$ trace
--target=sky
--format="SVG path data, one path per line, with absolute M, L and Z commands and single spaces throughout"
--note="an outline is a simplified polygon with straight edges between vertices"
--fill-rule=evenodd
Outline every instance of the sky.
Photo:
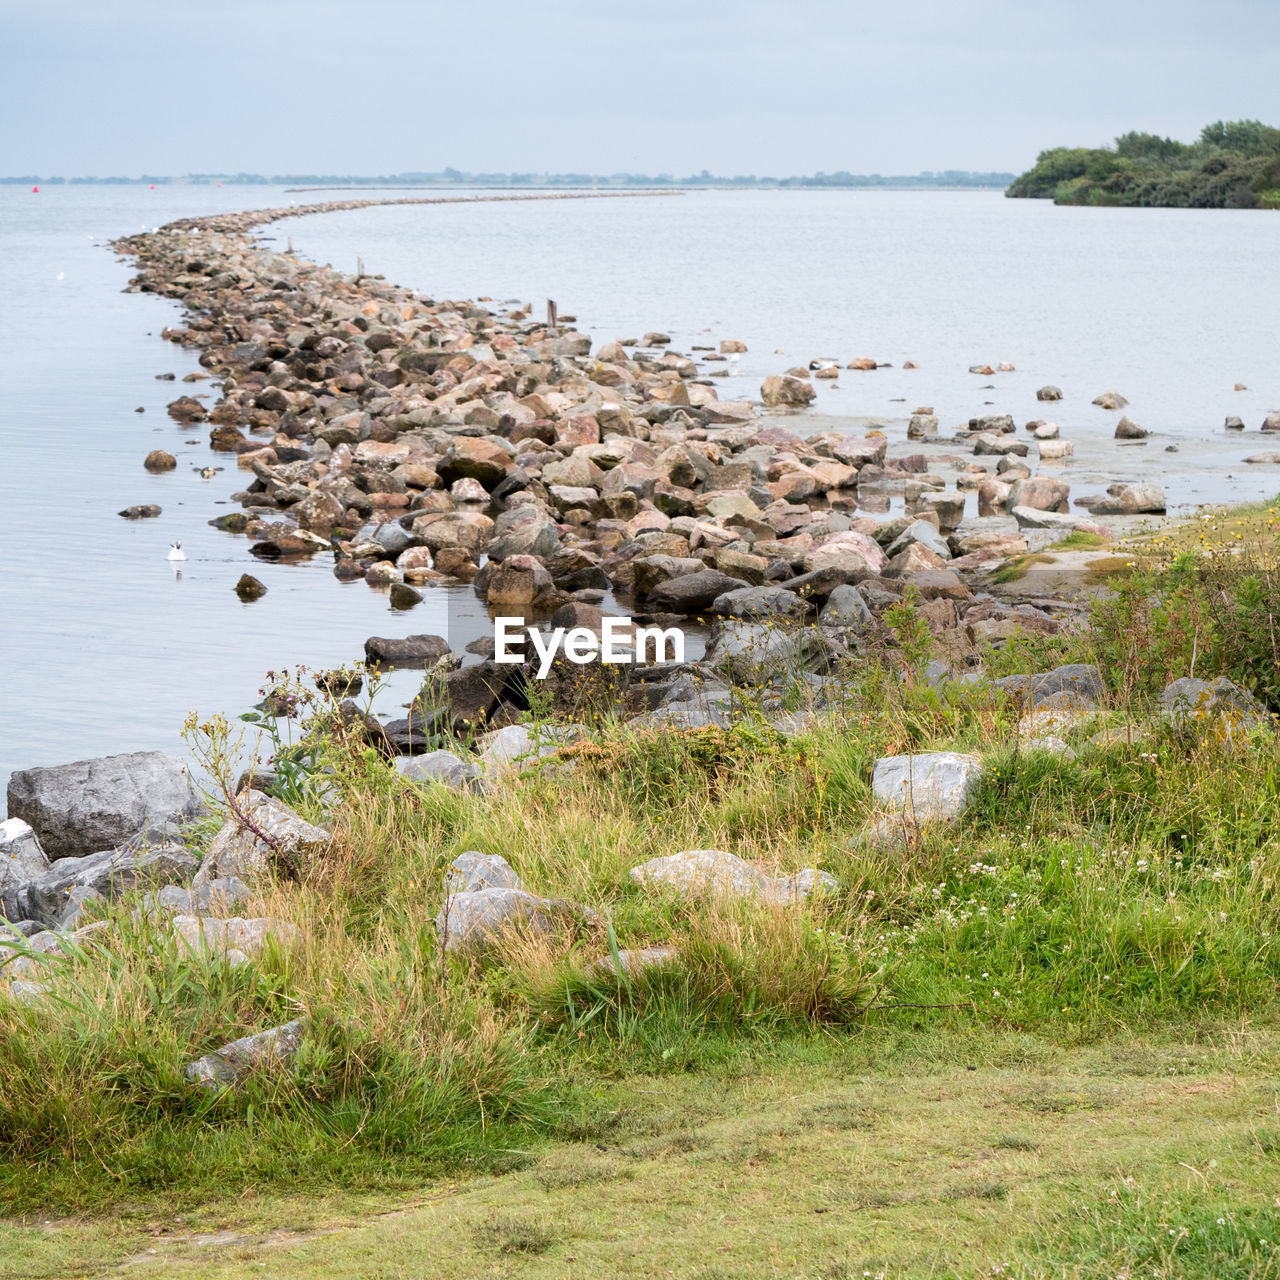
M 1212 119 L 1256 118 L 1280 124 L 1280 0 L 788 0 L 622 0 L 448 0 L 109 0 L 0 0 L 0 175 L 85 176 L 222 172 L 362 174 L 436 170 L 760 174 L 778 176 L 825 171 L 892 174 L 945 169 L 1022 171 L 1053 145 L 1101 145 L 1130 128 L 1191 140 Z

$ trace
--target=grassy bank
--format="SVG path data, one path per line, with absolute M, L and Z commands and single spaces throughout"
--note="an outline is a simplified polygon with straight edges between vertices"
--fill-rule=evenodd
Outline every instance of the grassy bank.
M 335 838 L 301 880 L 259 885 L 245 913 L 291 921 L 302 936 L 238 966 L 181 948 L 119 903 L 114 924 L 56 970 L 50 997 L 28 1005 L 0 997 L 0 1201 L 12 1223 L 0 1237 L 0 1275 L 76 1274 L 154 1247 L 137 1265 L 245 1275 L 266 1257 L 256 1237 L 276 1227 L 334 1230 L 269 1253 L 272 1274 L 787 1275 L 1273 1275 L 1280 1123 L 1274 1101 L 1280 747 L 1272 730 L 1176 733 L 1155 712 L 1160 689 L 1173 676 L 1231 674 L 1274 705 L 1265 619 L 1276 616 L 1265 563 L 1173 551 L 1121 582 L 1085 631 L 1012 640 L 984 655 L 992 678 L 1094 660 L 1109 684 L 1097 710 L 1058 728 L 1073 754 L 1028 750 L 1016 700 L 994 685 L 926 682 L 924 631 L 897 617 L 897 644 L 845 674 L 838 699 L 790 738 L 758 718 L 728 729 L 649 733 L 607 722 L 554 761 L 504 778 L 490 796 L 412 785 L 373 752 L 333 737 L 322 752 L 343 800 L 302 804 Z M 503 854 L 533 893 L 589 905 L 597 921 L 537 939 L 513 937 L 483 966 L 443 956 L 433 923 L 448 862 L 465 849 Z M 961 818 L 894 847 L 867 838 L 876 758 L 942 748 L 982 755 L 984 780 Z M 840 890 L 788 907 L 643 889 L 628 874 L 641 861 L 685 849 L 725 849 L 779 875 L 819 867 Z M 298 1017 L 311 1028 L 293 1071 L 263 1072 L 221 1096 L 190 1088 L 185 1064 L 232 1038 Z M 618 974 L 614 951 L 673 946 L 673 960 Z M 241 1233 L 215 1249 L 186 1239 L 216 1221 Z M 405 1209 L 369 1226 L 370 1212 Z

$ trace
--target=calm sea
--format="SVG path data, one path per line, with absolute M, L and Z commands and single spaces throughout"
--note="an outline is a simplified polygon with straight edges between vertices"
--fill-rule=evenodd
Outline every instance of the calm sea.
M 1280 217 L 1252 212 L 1062 209 L 987 193 L 695 192 L 673 198 L 366 209 L 278 223 L 265 230 L 277 242 L 348 271 L 363 266 L 442 298 L 551 299 L 601 341 L 663 330 L 681 350 L 735 336 L 750 347 L 720 395 L 754 394 L 762 376 L 817 357 L 873 356 L 896 366 L 819 385 L 819 410 L 832 416 L 900 418 L 918 404 L 933 405 L 946 429 L 982 411 L 1055 417 L 1088 457 L 1071 477 L 1077 493 L 1111 479 L 1160 479 L 1176 505 L 1263 497 L 1280 487 L 1277 469 L 1239 466 L 1243 456 L 1267 447 L 1255 429 L 1280 402 L 1274 292 Z M 245 542 L 207 527 L 244 480 L 233 468 L 202 480 L 195 468 L 228 460 L 207 450 L 207 431 L 176 428 L 163 406 L 185 387 L 154 378 L 198 369 L 194 356 L 158 338 L 178 308 L 157 297 L 121 293 L 130 273 L 104 246 L 108 239 L 190 214 L 336 198 L 340 193 L 290 196 L 275 188 L 0 187 L 0 348 L 5 354 L 0 389 L 0 783 L 13 769 L 135 749 L 180 749 L 179 728 L 187 711 L 239 713 L 254 702 L 267 668 L 334 665 L 360 657 L 365 636 L 443 630 L 443 592 L 407 614 L 390 614 L 384 594 L 334 580 L 325 557 L 298 567 L 252 563 Z M 1162 436 L 1140 451 L 1106 446 L 1116 419 L 1088 402 L 1109 387 L 1130 398 L 1129 416 Z M 242 606 L 231 587 L 246 568 L 269 585 L 263 600 Z M 159 445 L 178 455 L 177 472 L 152 477 L 140 462 Z M 128 523 L 114 513 L 143 501 L 162 504 L 161 519 Z M 1013 361 L 1017 371 L 986 379 L 967 374 L 971 364 Z M 1064 388 L 1063 403 L 1038 406 L 1033 392 L 1047 381 Z M 1222 432 L 1224 416 L 1238 413 L 1251 429 L 1244 438 Z M 176 538 L 189 555 L 178 573 L 165 557 Z M 413 691 L 403 679 L 390 691 L 387 711 Z

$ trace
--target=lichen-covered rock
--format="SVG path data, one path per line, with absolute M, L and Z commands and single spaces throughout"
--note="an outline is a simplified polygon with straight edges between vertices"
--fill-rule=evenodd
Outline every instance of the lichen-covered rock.
M 304 820 L 281 801 L 255 790 L 239 795 L 236 801 L 253 827 L 246 826 L 235 814 L 228 814 L 223 826 L 211 843 L 208 853 L 193 881 L 193 887 L 198 888 L 217 878 L 236 877 L 248 883 L 272 870 L 280 854 L 297 864 L 322 850 L 330 840 L 330 832 Z
M 1260 728 L 1274 727 L 1274 721 L 1263 705 L 1248 692 L 1224 677 L 1209 681 L 1186 677 L 1170 682 L 1159 697 L 1160 714 L 1176 731 L 1201 737 L 1214 736 L 1229 740 L 1241 734 Z
M 299 1019 L 265 1031 L 233 1041 L 189 1064 L 185 1072 L 188 1082 L 215 1092 L 234 1087 L 253 1071 L 273 1067 L 286 1067 L 292 1063 L 301 1045 L 305 1028 L 304 1020 Z

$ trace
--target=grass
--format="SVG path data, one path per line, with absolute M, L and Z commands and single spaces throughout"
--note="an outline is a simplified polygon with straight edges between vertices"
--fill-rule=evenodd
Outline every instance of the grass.
M 440 1182 L 406 1197 L 291 1199 L 262 1188 L 211 1209 L 153 1218 L 129 1211 L 116 1221 L 11 1224 L 0 1230 L 0 1276 L 49 1277 L 102 1274 L 128 1259 L 131 1274 L 220 1280 L 266 1273 L 282 1277 L 466 1277 L 488 1274 L 534 1277 L 863 1276 L 1113 1277 L 1119 1274 L 1210 1277 L 1274 1275 L 1280 1155 L 1260 1151 L 1258 1135 L 1275 1127 L 1274 1083 L 1280 1040 L 1273 1029 L 1241 1026 L 1193 1042 L 1115 1037 L 1106 1047 L 1059 1048 L 1017 1033 L 951 1026 L 917 1031 L 870 1026 L 849 1037 L 809 1036 L 763 1053 L 740 1052 L 704 1072 L 638 1075 L 593 1087 L 558 1131 L 537 1139 L 527 1168 Z
M 1051 550 L 1064 552 L 1069 551 L 1094 549 L 1108 545 L 1111 540 L 1103 535 L 1080 530 L 1076 530 L 1055 542 L 1052 546 Z
M 987 580 L 991 583 L 997 585 L 1018 581 L 1024 578 L 1029 570 L 1035 565 L 1056 563 L 1055 557 L 1044 553 L 1033 553 L 1013 557 L 992 573 Z
M 1280 741 L 1268 731 L 1199 740 L 1161 726 L 1153 697 L 1189 660 L 1268 663 L 1270 649 L 1240 654 L 1209 615 L 1159 613 L 1200 597 L 1146 587 L 1138 576 L 1108 599 L 1091 632 L 1022 637 L 985 653 L 991 676 L 1039 672 L 1065 661 L 1100 661 L 1111 688 L 1094 722 L 1064 731 L 1075 758 L 1021 750 L 1016 700 L 987 685 L 929 685 L 915 678 L 930 638 L 905 605 L 891 619 L 904 664 L 865 659 L 806 731 L 786 738 L 757 714 L 733 728 L 647 734 L 607 721 L 555 761 L 503 779 L 490 797 L 412 786 L 371 752 L 337 739 L 324 748 L 340 804 L 303 804 L 335 837 L 299 880 L 260 884 L 245 912 L 294 922 L 303 939 L 236 966 L 182 949 L 122 900 L 107 931 L 47 972 L 51 997 L 31 1005 L 0 998 L 0 1276 L 93 1274 L 125 1261 L 144 1274 L 274 1275 L 776 1275 L 1275 1276 L 1280 1129 L 1272 1086 L 1280 1043 Z M 442 956 L 434 926 L 445 866 L 468 848 L 504 855 L 534 893 L 589 905 L 597 920 L 544 937 L 508 936 L 483 965 Z M 868 779 L 878 757 L 941 748 L 982 754 L 987 771 L 962 818 L 898 849 L 859 838 L 875 812 Z M 773 875 L 820 867 L 841 889 L 787 908 L 640 888 L 628 875 L 639 862 L 684 849 L 728 849 Z M 292 1070 L 263 1071 L 235 1093 L 212 1097 L 186 1085 L 185 1064 L 230 1039 L 298 1017 L 308 1019 L 307 1044 Z M 668 962 L 619 974 L 614 951 L 660 945 L 676 951 Z M 1252 587 L 1240 594 L 1249 619 L 1266 614 L 1272 597 Z

